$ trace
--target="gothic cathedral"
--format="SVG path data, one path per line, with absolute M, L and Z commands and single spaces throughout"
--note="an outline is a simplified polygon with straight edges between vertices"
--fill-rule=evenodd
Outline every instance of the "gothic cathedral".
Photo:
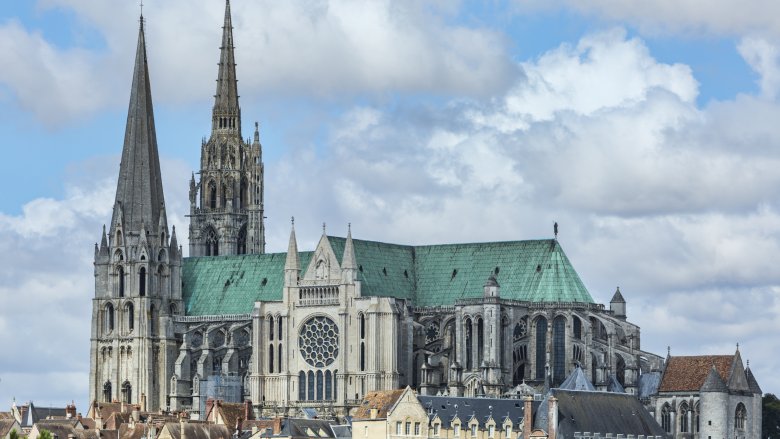
M 284 414 L 297 415 L 302 408 L 315 408 L 323 416 L 345 416 L 370 391 L 411 386 L 423 395 L 506 396 L 560 385 L 573 372 L 583 375 L 598 389 L 630 393 L 645 400 L 658 391 L 665 359 L 642 349 L 640 328 L 627 320 L 627 303 L 618 288 L 607 306 L 595 302 L 556 238 L 498 242 L 412 246 L 353 239 L 350 226 L 345 237 L 328 236 L 324 227 L 315 250 L 299 251 L 293 223 L 287 253 L 265 253 L 263 161 L 257 123 L 253 139 L 243 139 L 236 71 L 230 1 L 226 5 L 210 138 L 202 140 L 200 169 L 190 182 L 189 257 L 183 258 L 174 227 L 168 230 L 159 162 L 142 18 L 140 29 L 115 203 L 109 230 L 104 229 L 95 251 L 95 275 L 90 354 L 90 399 L 98 401 L 120 401 L 141 405 L 144 410 L 168 409 L 202 413 L 207 399 L 217 397 L 233 403 L 250 399 L 257 415 Z M 747 398 L 761 394 L 748 377 L 745 385 L 732 390 Z M 731 388 L 711 385 L 720 392 L 732 392 Z

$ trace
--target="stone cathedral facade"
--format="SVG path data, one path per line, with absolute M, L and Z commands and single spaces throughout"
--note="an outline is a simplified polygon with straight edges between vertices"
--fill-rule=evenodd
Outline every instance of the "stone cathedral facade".
M 199 411 L 208 397 L 251 401 L 258 415 L 295 414 L 302 408 L 316 408 L 322 415 L 344 416 L 370 391 L 411 386 L 424 395 L 501 396 L 533 384 L 539 388 L 558 385 L 577 367 L 599 388 L 638 394 L 642 375 L 661 370 L 664 358 L 642 350 L 640 328 L 627 320 L 626 301 L 618 288 L 608 306 L 595 302 L 556 239 L 414 246 L 355 240 L 349 227 L 344 238 L 327 235 L 324 225 L 318 245 L 312 251 L 299 250 L 293 223 L 287 253 L 265 253 L 262 150 L 256 124 L 253 139 L 243 139 L 235 66 L 230 1 L 226 5 L 216 93 L 209 138 L 202 141 L 200 171 L 190 182 L 189 257 L 184 258 L 173 227 L 168 231 L 159 164 L 143 23 L 140 29 L 115 205 L 109 229 L 104 231 L 95 250 L 95 273 L 90 360 L 90 399 L 101 401 L 121 400 L 151 410 L 161 409 Z

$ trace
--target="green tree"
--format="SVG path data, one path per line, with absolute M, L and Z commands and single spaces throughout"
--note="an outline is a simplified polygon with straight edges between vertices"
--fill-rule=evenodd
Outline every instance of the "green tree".
M 42 429 L 39 434 L 38 439 L 53 439 L 51 432 L 47 430 L 43 429 Z
M 19 439 L 19 435 L 16 429 L 12 429 L 9 436 L 10 439 Z
M 762 428 L 763 432 L 762 436 L 765 438 L 780 439 L 780 400 L 774 394 L 768 393 L 762 397 Z

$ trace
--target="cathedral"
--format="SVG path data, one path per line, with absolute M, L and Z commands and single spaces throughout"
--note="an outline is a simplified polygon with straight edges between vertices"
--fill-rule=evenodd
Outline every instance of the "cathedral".
M 423 395 L 508 396 L 530 385 L 539 389 L 556 387 L 577 368 L 600 390 L 619 389 L 639 396 L 641 377 L 659 372 L 665 359 L 642 350 L 640 328 L 627 320 L 627 302 L 618 288 L 608 306 L 595 302 L 556 239 L 413 246 L 354 239 L 348 226 L 344 237 L 329 236 L 324 225 L 314 250 L 299 250 L 293 221 L 286 253 L 265 253 L 264 222 L 264 170 L 259 130 L 255 122 L 253 139 L 242 139 L 242 115 L 239 103 L 230 4 L 227 0 L 209 137 L 202 141 L 200 167 L 190 181 L 189 256 L 185 258 L 174 228 L 167 221 L 158 154 L 143 19 L 140 26 L 117 189 L 110 225 L 95 246 L 95 277 L 90 350 L 90 400 L 134 403 L 149 411 L 161 409 L 202 412 L 207 398 L 251 402 L 257 415 L 292 415 L 313 407 L 323 416 L 345 416 L 369 392 L 410 386 Z

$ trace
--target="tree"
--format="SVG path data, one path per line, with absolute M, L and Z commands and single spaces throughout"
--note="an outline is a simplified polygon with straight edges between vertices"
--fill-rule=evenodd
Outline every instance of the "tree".
M 762 397 L 762 427 L 763 433 L 761 437 L 775 439 L 780 439 L 780 400 L 774 394 L 768 393 Z
M 9 436 L 10 439 L 19 439 L 19 435 L 16 429 L 12 429 Z
M 43 429 L 42 429 L 39 434 L 38 439 L 53 439 L 53 437 L 50 431 Z

